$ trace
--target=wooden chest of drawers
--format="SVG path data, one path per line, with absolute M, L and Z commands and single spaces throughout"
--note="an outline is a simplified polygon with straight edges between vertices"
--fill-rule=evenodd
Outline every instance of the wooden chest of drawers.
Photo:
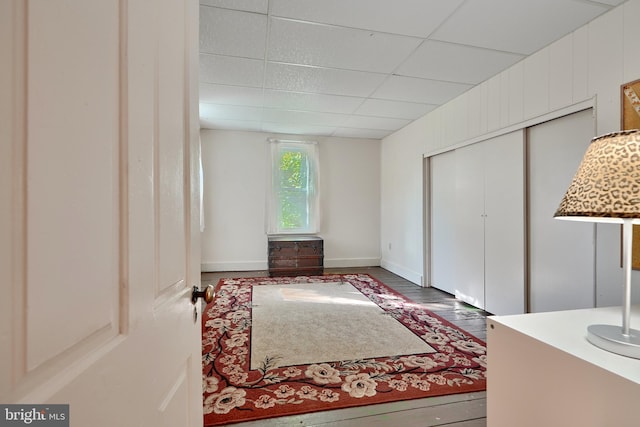
M 312 275 L 323 275 L 323 239 L 315 236 L 279 236 L 277 237 L 269 237 L 268 242 L 268 264 L 270 276 L 289 276 Z

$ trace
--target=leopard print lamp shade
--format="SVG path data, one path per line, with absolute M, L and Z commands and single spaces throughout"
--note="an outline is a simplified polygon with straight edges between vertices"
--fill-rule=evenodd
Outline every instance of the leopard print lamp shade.
M 621 222 L 626 218 L 632 218 L 636 222 L 640 223 L 640 129 L 610 133 L 594 138 L 587 150 L 575 176 L 562 200 L 558 209 L 554 216 L 559 219 L 567 219 L 600 222 Z

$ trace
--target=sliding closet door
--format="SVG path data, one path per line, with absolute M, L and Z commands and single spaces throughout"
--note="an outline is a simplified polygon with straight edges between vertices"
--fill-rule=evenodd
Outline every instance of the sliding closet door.
M 523 313 L 525 309 L 524 264 L 525 233 L 524 220 L 524 140 L 522 131 L 517 131 L 461 148 L 456 150 L 456 238 L 454 256 L 456 260 L 456 297 L 476 307 L 484 309 L 493 314 L 503 315 Z
M 556 220 L 553 216 L 594 134 L 594 120 L 590 109 L 532 127 L 528 129 L 529 189 L 529 295 L 531 312 L 539 312 L 594 307 L 594 294 L 595 226 L 591 223 Z
M 431 258 L 430 262 L 431 270 L 430 274 L 431 280 L 430 285 L 451 294 L 455 294 L 455 259 L 453 255 L 455 251 L 455 191 L 456 157 L 454 151 L 450 151 L 429 158 L 431 207 L 430 213 L 431 245 L 430 250 Z
M 484 228 L 485 208 L 485 187 L 484 183 L 485 163 L 485 142 L 467 146 L 456 150 L 456 209 L 455 213 L 456 235 L 454 258 L 456 263 L 456 279 L 455 296 L 460 299 L 478 308 L 485 309 L 484 275 L 485 232 Z
M 430 222 L 431 285 L 455 295 L 459 299 L 479 308 L 483 308 L 494 314 L 516 314 L 525 312 L 525 279 L 524 176 L 524 142 L 523 131 L 517 131 L 431 157 L 430 162 Z
M 525 194 L 524 131 L 520 130 L 484 141 L 485 149 L 485 310 L 493 314 L 503 315 L 524 313 L 526 309 L 525 298 Z

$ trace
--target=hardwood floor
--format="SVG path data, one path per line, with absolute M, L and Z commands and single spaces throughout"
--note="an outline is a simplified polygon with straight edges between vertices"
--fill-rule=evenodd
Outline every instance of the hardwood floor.
M 486 427 L 486 392 L 478 392 L 421 399 L 306 414 L 233 424 L 238 427 L 313 426 L 355 427 L 364 426 L 371 427 L 384 426 L 423 427 L 441 426 L 454 427 Z M 433 288 L 422 288 L 380 267 L 363 267 L 361 268 L 325 268 L 325 274 L 338 274 L 367 273 L 414 301 L 422 304 L 428 309 L 480 339 L 486 342 L 486 317 L 488 313 L 458 301 L 449 294 Z M 268 271 L 253 271 L 251 272 L 226 272 L 202 273 L 202 285 L 216 284 L 221 277 L 268 277 Z

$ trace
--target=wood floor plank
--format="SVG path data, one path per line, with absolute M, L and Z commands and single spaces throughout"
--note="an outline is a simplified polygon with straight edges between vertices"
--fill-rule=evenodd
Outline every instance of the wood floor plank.
M 487 426 L 487 422 L 486 417 L 482 417 L 484 418 L 478 418 L 476 419 L 459 422 L 448 424 L 441 426 L 442 427 L 485 427 Z
M 392 426 L 415 427 L 430 427 L 450 425 L 453 423 L 480 419 L 484 417 L 486 413 L 486 401 L 482 399 L 458 403 L 452 403 L 434 406 L 430 406 L 405 410 L 397 410 L 386 413 L 321 423 L 314 423 L 304 424 L 309 426 L 326 427 L 330 426 L 335 427 L 385 427 Z
M 486 396 L 485 392 L 452 395 L 365 406 L 269 419 L 235 424 L 238 427 L 247 427 L 262 426 L 267 427 L 299 425 L 304 426 L 324 426 L 328 425 L 349 426 L 373 425 L 404 426 L 404 422 L 386 423 L 393 419 L 416 418 L 423 422 L 422 416 L 432 420 L 422 426 L 431 426 L 448 425 L 461 419 L 466 420 L 478 416 L 484 419 L 486 411 Z M 374 424 L 381 422 L 384 424 Z

